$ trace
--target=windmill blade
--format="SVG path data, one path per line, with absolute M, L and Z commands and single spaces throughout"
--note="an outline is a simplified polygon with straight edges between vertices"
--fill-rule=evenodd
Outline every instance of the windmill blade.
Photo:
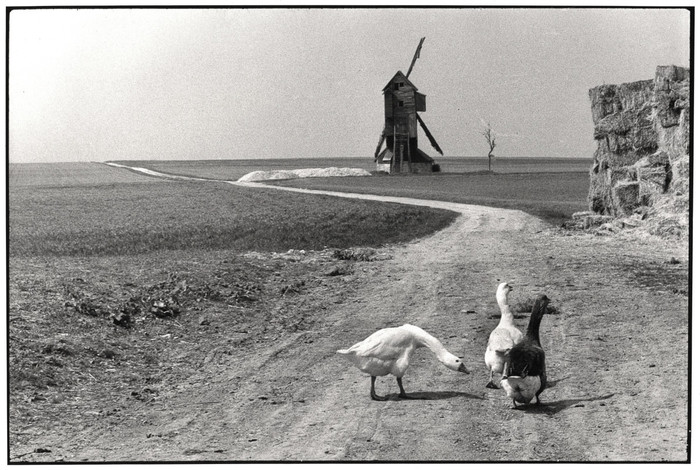
M 422 39 L 421 37 L 419 44 L 415 53 L 412 61 L 407 73 L 406 74 L 406 78 L 408 78 L 413 68 L 416 61 L 419 57 L 423 42 L 425 40 L 424 36 Z
M 385 134 L 384 130 L 383 130 L 380 136 L 380 138 L 377 146 L 375 152 L 374 157 L 375 161 L 377 160 L 380 150 L 385 139 Z
M 443 152 L 423 121 L 420 115 L 416 114 L 418 122 L 428 138 L 433 148 L 441 155 L 443 155 Z

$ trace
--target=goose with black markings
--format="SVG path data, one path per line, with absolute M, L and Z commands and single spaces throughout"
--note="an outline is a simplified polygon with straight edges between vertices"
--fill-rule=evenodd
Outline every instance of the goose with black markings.
M 362 341 L 346 349 L 341 349 L 336 352 L 345 356 L 360 370 L 370 375 L 371 379 L 371 386 L 370 395 L 373 400 L 384 400 L 388 398 L 377 395 L 375 391 L 375 382 L 377 377 L 391 374 L 395 376 L 400 390 L 399 397 L 404 399 L 411 398 L 406 393 L 403 386 L 402 379 L 409 365 L 411 357 L 417 348 L 426 347 L 432 351 L 440 362 L 451 370 L 464 373 L 469 373 L 463 362 L 444 347 L 440 341 L 419 327 L 407 323 L 399 327 L 387 328 L 377 331 Z
M 501 386 L 505 391 L 508 397 L 512 399 L 514 407 L 517 407 L 517 403 L 524 404 L 529 404 L 534 397 L 536 400 L 536 404 L 540 404 L 539 396 L 546 387 L 547 383 L 545 353 L 541 345 L 539 332 L 541 321 L 546 311 L 550 299 L 546 295 L 540 294 L 534 304 L 524 340 L 512 348 L 506 355 L 503 376 L 501 380 Z

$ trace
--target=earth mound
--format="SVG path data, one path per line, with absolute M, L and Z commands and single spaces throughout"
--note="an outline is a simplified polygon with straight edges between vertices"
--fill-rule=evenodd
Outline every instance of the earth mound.
M 330 167 L 328 168 L 316 168 L 289 170 L 259 171 L 252 172 L 245 175 L 238 180 L 240 182 L 247 182 L 271 180 L 304 178 L 344 176 L 372 176 L 369 172 L 363 169 L 357 168 L 344 168 Z

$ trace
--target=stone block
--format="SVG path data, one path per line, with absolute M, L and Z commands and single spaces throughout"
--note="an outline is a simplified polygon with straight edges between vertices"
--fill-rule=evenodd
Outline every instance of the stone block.
M 603 118 L 614 113 L 618 113 L 629 110 L 635 110 L 641 108 L 645 103 L 653 101 L 654 83 L 652 79 L 618 85 L 603 85 L 589 89 L 589 97 L 591 101 L 592 116 L 594 124 Z
M 576 212 L 571 215 L 572 219 L 576 220 L 580 220 L 585 218 L 588 217 L 598 215 L 594 212 L 590 211 L 579 211 L 581 212 Z
M 680 67 L 671 66 L 657 68 L 657 74 L 655 78 L 654 100 L 657 125 L 665 128 L 672 127 L 679 125 L 681 111 L 689 109 L 689 79 L 687 70 Z
M 605 143 L 610 154 L 618 155 L 625 165 L 633 164 L 640 157 L 636 156 L 638 151 L 643 150 L 645 154 L 654 152 L 658 149 L 657 134 L 653 128 L 649 127 L 637 127 L 624 134 L 607 134 L 603 140 Z M 631 158 L 627 158 L 627 154 L 632 154 Z M 614 160 L 619 158 L 609 158 L 609 160 Z
M 619 98 L 623 110 L 638 110 L 650 105 L 654 97 L 654 80 L 650 79 L 651 80 L 645 80 L 621 84 L 618 86 L 617 95 Z
M 606 184 L 607 176 L 607 172 L 602 172 L 591 176 L 588 195 L 587 197 L 589 209 L 596 213 L 605 214 L 609 214 L 612 207 L 612 204 L 610 198 L 610 187 Z
M 656 89 L 669 89 L 672 82 L 677 82 L 687 80 L 689 80 L 690 72 L 688 68 L 672 65 L 667 66 L 657 66 L 655 74 L 654 83 Z
M 616 96 L 617 86 L 613 85 L 602 85 L 589 90 L 589 96 L 591 103 L 593 122 L 596 123 L 604 117 L 612 113 L 620 111 L 622 108 L 620 101 Z
M 674 181 L 682 179 L 686 179 L 686 180 L 690 178 L 690 158 L 687 154 L 673 162 L 671 168 L 672 176 L 672 180 Z
M 629 112 L 616 112 L 605 116 L 596 123 L 594 127 L 594 138 L 598 139 L 605 136 L 607 134 L 624 134 L 630 130 L 634 125 L 633 114 Z
M 633 181 L 637 181 L 637 171 L 636 167 L 632 166 L 625 166 L 627 167 L 609 168 L 607 172 L 606 185 L 610 187 L 613 187 L 620 182 Z
M 588 229 L 599 226 L 603 224 L 611 222 L 615 217 L 608 215 L 604 215 L 596 214 L 589 216 L 585 217 L 582 221 L 583 228 Z
M 664 150 L 658 150 L 654 153 L 649 155 L 644 156 L 642 159 L 638 160 L 635 166 L 640 167 L 648 166 L 652 167 L 657 166 L 665 166 L 669 165 L 669 156 Z
M 657 185 L 661 188 L 661 192 L 665 191 L 669 178 L 669 172 L 666 166 L 646 166 L 637 168 L 638 181 Z
M 657 128 L 659 147 L 667 153 L 671 162 L 685 155 L 689 154 L 689 111 L 683 110 L 680 115 L 677 126 L 669 127 L 664 127 L 659 124 Z
M 655 197 L 666 192 L 670 181 L 670 173 L 665 166 L 656 166 L 654 167 L 644 167 L 638 168 L 639 196 L 638 204 L 646 205 L 650 205 L 653 201 Z
M 614 207 L 613 212 L 615 216 L 627 215 L 631 215 L 639 204 L 638 202 L 639 196 L 639 184 L 635 181 L 633 182 L 628 181 L 617 183 L 612 190 L 612 195 Z

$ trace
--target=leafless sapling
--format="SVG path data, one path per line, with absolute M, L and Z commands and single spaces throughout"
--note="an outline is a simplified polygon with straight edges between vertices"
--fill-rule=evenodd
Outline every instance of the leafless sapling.
M 482 133 L 486 140 L 489 146 L 488 161 L 488 170 L 491 171 L 491 161 L 494 156 L 493 151 L 496 145 L 496 137 L 495 133 L 491 127 L 490 123 L 487 123 L 487 127 Z

